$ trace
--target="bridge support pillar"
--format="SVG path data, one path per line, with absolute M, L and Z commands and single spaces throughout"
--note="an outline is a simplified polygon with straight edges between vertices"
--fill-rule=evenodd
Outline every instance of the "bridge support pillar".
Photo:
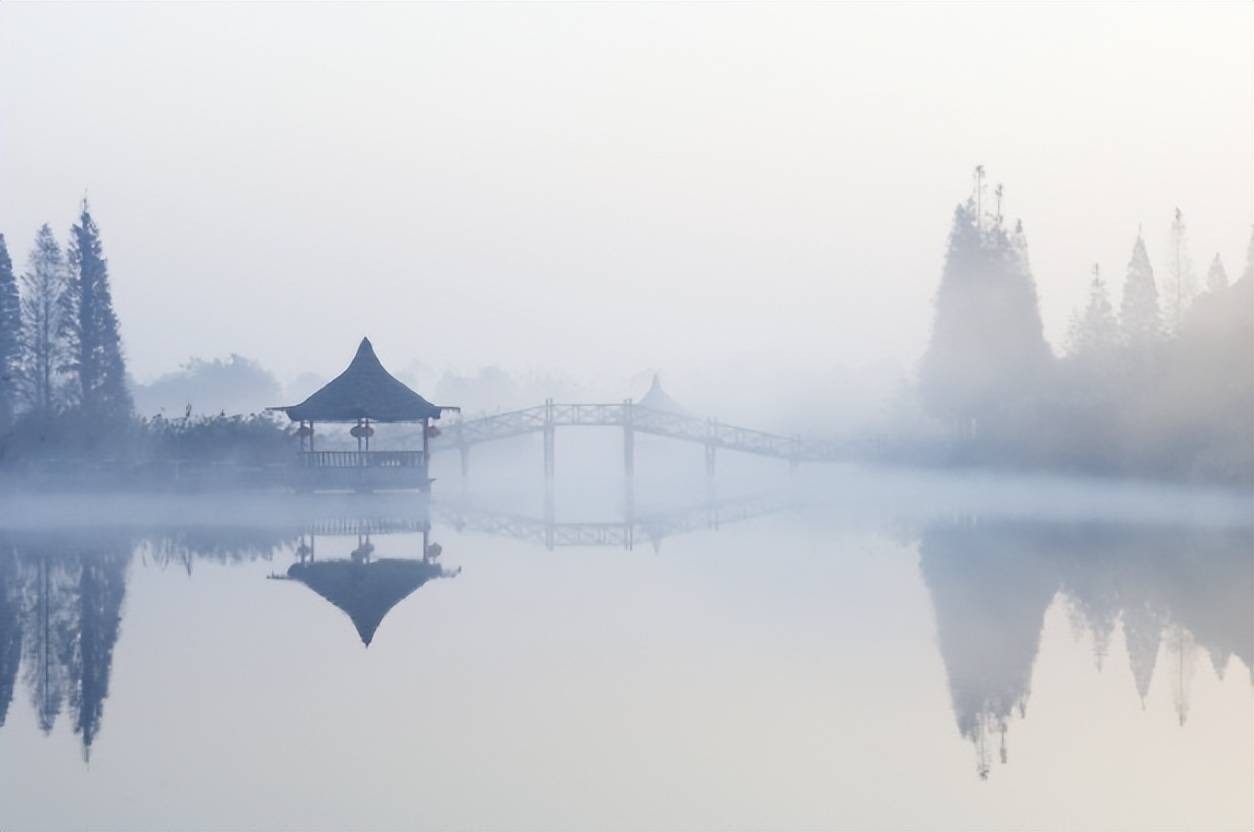
M 554 488 L 555 472 L 555 421 L 554 404 L 552 399 L 546 399 L 544 407 L 543 436 L 544 470 L 544 498 L 545 538 L 546 548 L 552 550 L 554 546 L 555 500 Z
M 634 442 L 633 409 L 632 401 L 629 399 L 624 401 L 624 418 L 623 422 L 624 432 L 624 475 L 629 479 L 634 476 Z
M 718 425 L 716 420 L 711 419 L 707 421 L 707 437 L 704 445 L 705 455 L 705 465 L 707 492 L 708 499 L 712 502 L 716 499 L 716 461 Z
M 547 399 L 545 403 L 543 430 L 544 452 L 544 471 L 546 483 L 551 483 L 555 474 L 555 432 L 554 407 L 552 399 Z
M 628 398 L 623 405 L 624 449 L 624 539 L 626 549 L 632 550 L 634 543 L 635 506 L 634 501 L 634 421 L 633 402 Z

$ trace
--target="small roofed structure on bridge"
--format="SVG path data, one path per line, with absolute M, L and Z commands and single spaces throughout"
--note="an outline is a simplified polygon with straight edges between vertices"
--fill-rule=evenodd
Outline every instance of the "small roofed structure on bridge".
M 688 411 L 674 400 L 661 386 L 659 374 L 655 373 L 653 376 L 651 386 L 644 396 L 634 404 L 638 406 L 676 415 L 690 415 Z
M 333 488 L 372 490 L 378 488 L 429 488 L 429 439 L 439 431 L 430 423 L 439 419 L 445 411 L 459 411 L 458 407 L 435 406 L 390 374 L 379 361 L 368 338 L 363 338 L 352 361 L 342 373 L 299 404 L 273 407 L 267 410 L 285 413 L 292 421 L 299 423 L 300 450 L 296 486 L 304 489 Z M 375 432 L 370 422 L 390 423 L 413 422 L 422 424 L 422 450 L 371 450 L 370 441 Z M 315 448 L 314 425 L 319 422 L 354 424 L 350 432 L 357 442 L 357 451 L 330 450 L 320 451 Z

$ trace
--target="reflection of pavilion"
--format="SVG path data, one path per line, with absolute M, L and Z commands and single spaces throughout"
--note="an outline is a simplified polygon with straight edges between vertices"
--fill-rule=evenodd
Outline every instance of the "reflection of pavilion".
M 420 558 L 374 558 L 375 549 L 369 529 L 382 527 L 377 521 L 369 521 L 358 533 L 358 542 L 347 558 L 316 560 L 316 533 L 302 536 L 297 551 L 299 561 L 290 567 L 285 575 L 271 575 L 275 579 L 299 581 L 345 613 L 353 623 L 364 645 L 370 645 L 383 619 L 391 609 L 430 580 L 457 576 L 461 569 L 447 570 L 437 562 L 443 550 L 439 544 L 430 542 L 430 526 L 422 526 L 422 553 Z

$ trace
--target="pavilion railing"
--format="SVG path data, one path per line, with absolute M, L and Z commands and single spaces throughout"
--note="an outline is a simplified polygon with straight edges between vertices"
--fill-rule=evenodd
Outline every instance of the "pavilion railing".
M 300 453 L 300 467 L 321 469 L 328 468 L 413 468 L 422 467 L 422 451 L 307 451 Z

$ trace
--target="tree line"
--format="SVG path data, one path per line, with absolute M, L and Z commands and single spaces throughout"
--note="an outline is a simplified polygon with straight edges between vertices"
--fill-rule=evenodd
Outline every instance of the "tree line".
M 974 191 L 955 211 L 935 307 L 933 333 L 919 370 L 919 396 L 926 410 L 945 427 L 951 460 L 962 463 L 1023 465 L 1089 472 L 1252 485 L 1254 477 L 1254 234 L 1239 278 L 1231 282 L 1219 254 L 1212 258 L 1203 281 L 1197 279 L 1189 254 L 1184 213 L 1176 208 L 1170 222 L 1168 256 L 1160 271 L 1155 270 L 1140 230 L 1133 239 L 1117 305 L 1100 266 L 1095 265 L 1088 280 L 1088 298 L 1072 317 L 1065 349 L 1056 355 L 1045 340 L 1022 222 L 1010 226 L 1002 215 L 1002 190 L 997 187 L 995 208 L 986 203 L 983 169 L 977 169 Z
M 190 408 L 178 417 L 136 418 L 117 316 L 114 309 L 108 265 L 98 227 L 85 198 L 63 248 L 49 223 L 39 228 L 21 274 L 16 274 L 5 236 L 0 233 L 0 470 L 24 471 L 30 463 L 44 465 L 52 459 L 64 464 L 57 474 L 68 485 L 84 479 L 80 463 L 114 462 L 125 468 L 153 460 L 231 461 L 254 466 L 287 459 L 293 443 L 292 431 L 265 415 L 192 415 Z M 118 471 L 119 475 L 142 481 L 142 474 Z
M 48 223 L 40 227 L 20 279 L 16 277 L 5 237 L 0 233 L 0 434 L 12 430 L 19 419 L 48 420 L 71 412 L 82 425 L 96 424 L 105 430 L 127 421 L 132 415 L 132 400 L 128 389 L 117 316 L 114 310 L 107 263 L 98 229 L 85 198 L 64 250 Z

